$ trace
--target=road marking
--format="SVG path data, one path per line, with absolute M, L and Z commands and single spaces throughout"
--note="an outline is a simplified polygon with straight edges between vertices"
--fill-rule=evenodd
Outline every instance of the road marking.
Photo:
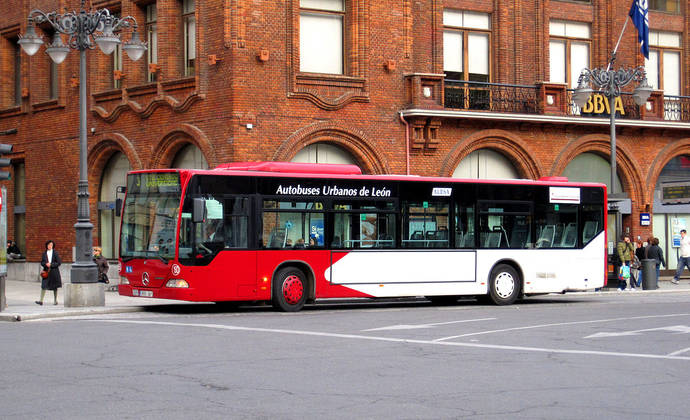
M 530 326 L 501 329 L 476 332 L 440 338 L 433 341 L 440 342 L 460 338 L 479 335 L 483 335 L 504 332 L 543 328 L 557 326 L 599 323 L 621 321 L 639 319 L 647 319 L 658 318 L 675 317 L 690 316 L 687 312 L 682 314 L 654 315 L 650 316 L 624 317 L 596 320 L 555 323 L 535 325 Z
M 434 340 L 420 340 L 362 335 L 280 329 L 244 327 L 218 324 L 183 323 L 157 321 L 114 320 L 102 319 L 104 320 L 86 320 L 86 322 L 96 322 L 150 325 L 221 329 L 233 331 L 259 332 L 334 338 L 389 342 L 441 346 L 461 347 L 515 351 L 520 351 L 561 354 L 610 356 L 618 358 L 623 357 L 650 359 L 685 360 L 690 362 L 690 356 L 645 354 L 610 352 L 600 351 L 559 349 L 501 345 L 454 342 L 441 342 Z
M 483 318 L 479 319 L 475 319 L 463 320 L 444 322 L 424 324 L 415 324 L 411 325 L 405 324 L 395 325 L 382 327 L 363 330 L 361 331 L 365 332 L 375 331 L 390 330 L 406 330 L 417 329 L 434 328 L 435 326 L 452 324 L 459 323 L 475 322 L 482 321 L 494 320 L 497 318 Z
M 688 352 L 690 352 L 690 347 L 685 349 L 684 349 L 668 354 L 668 356 L 676 356 L 683 353 Z
M 668 331 L 676 333 L 685 334 L 690 333 L 690 327 L 682 325 L 678 325 L 676 326 L 672 326 L 655 328 L 636 330 L 631 331 L 613 332 L 602 332 L 593 334 L 583 338 L 593 338 L 616 337 L 625 336 L 640 335 L 644 332 L 659 331 Z

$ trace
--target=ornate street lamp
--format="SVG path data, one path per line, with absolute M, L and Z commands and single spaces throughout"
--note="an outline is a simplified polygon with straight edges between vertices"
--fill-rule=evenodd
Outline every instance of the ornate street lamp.
M 615 52 L 607 69 L 596 68 L 594 69 L 584 68 L 579 76 L 578 85 L 573 95 L 573 100 L 578 107 L 582 108 L 593 92 L 591 85 L 596 85 L 609 101 L 610 119 L 611 161 L 611 175 L 610 194 L 615 195 L 616 165 L 616 145 L 615 112 L 614 106 L 615 98 L 619 96 L 621 88 L 636 80 L 638 84 L 633 93 L 633 98 L 636 104 L 640 106 L 644 105 L 651 94 L 652 88 L 648 85 L 645 71 L 643 66 L 631 69 L 610 70 L 615 59 Z
M 70 294 L 70 289 L 65 290 L 65 306 L 104 306 L 104 299 L 101 287 L 89 287 L 89 285 L 97 286 L 97 267 L 92 258 L 92 233 L 93 225 L 90 220 L 88 183 L 87 178 L 87 88 L 86 49 L 94 49 L 94 41 L 105 54 L 111 54 L 120 43 L 120 36 L 113 32 L 122 28 L 133 27 L 132 39 L 121 47 L 133 61 L 139 60 L 148 47 L 139 38 L 136 20 L 131 16 L 120 18 L 111 15 L 108 9 L 85 10 L 85 0 L 82 0 L 80 11 L 66 12 L 62 14 L 55 12 L 46 13 L 36 9 L 29 13 L 26 33 L 18 41 L 24 52 L 31 56 L 38 51 L 44 41 L 36 33 L 34 25 L 46 22 L 55 30 L 54 42 L 46 47 L 46 52 L 55 63 L 61 63 L 72 48 L 80 51 L 79 89 L 79 159 L 78 210 L 76 228 L 76 259 L 71 269 L 71 283 L 77 286 L 84 286 Z M 62 42 L 61 33 L 69 36 L 67 44 Z

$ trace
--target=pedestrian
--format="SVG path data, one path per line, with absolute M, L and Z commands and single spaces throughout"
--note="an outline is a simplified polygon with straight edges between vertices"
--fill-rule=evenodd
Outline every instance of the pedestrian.
M 654 236 L 651 240 L 651 244 L 647 248 L 646 255 L 648 259 L 654 259 L 656 262 L 656 269 L 657 283 L 658 281 L 660 272 L 660 265 L 663 264 L 666 268 L 666 262 L 663 255 L 663 250 L 659 246 L 659 239 Z M 657 286 L 658 289 L 658 282 Z
M 621 291 L 626 289 L 627 282 L 630 278 L 630 271 L 629 271 L 634 254 L 635 251 L 629 235 L 623 235 L 622 240 L 617 245 L 617 253 L 621 263 L 621 266 L 619 270 L 619 283 L 618 287 Z M 634 281 L 630 280 L 630 288 L 631 290 L 635 289 Z M 627 279 L 621 275 L 627 272 Z
M 23 258 L 23 257 L 20 250 L 15 241 L 11 240 L 7 240 L 7 260 L 10 261 L 14 261 L 12 260 Z
M 98 270 L 98 282 L 109 284 L 109 280 L 107 274 L 109 266 L 106 258 L 102 256 L 102 248 L 97 246 L 93 248 L 93 259 L 97 266 Z
M 636 280 L 636 286 L 641 288 L 642 284 L 643 278 L 642 264 L 642 260 L 646 258 L 645 255 L 646 248 L 641 240 L 638 239 L 636 242 L 635 256 L 632 265 L 632 267 L 637 275 Z
M 683 274 L 683 270 L 686 266 L 690 271 L 690 237 L 685 229 L 680 230 L 680 255 L 678 258 L 678 267 L 676 270 L 676 274 L 670 282 L 674 284 L 678 284 L 678 280 L 680 280 L 680 275 Z
M 45 250 L 42 255 L 41 264 L 43 271 L 47 271 L 48 273 L 46 277 L 41 276 L 41 291 L 40 300 L 34 302 L 37 304 L 42 306 L 46 290 L 52 290 L 54 295 L 54 305 L 58 305 L 57 294 L 57 289 L 62 286 L 61 277 L 59 269 L 61 262 L 60 256 L 55 248 L 55 242 L 49 239 L 45 244 Z

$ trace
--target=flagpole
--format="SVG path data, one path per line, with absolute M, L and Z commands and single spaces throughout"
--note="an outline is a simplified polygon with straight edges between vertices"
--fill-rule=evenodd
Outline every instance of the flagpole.
M 609 62 L 607 67 L 607 71 L 611 70 L 612 65 L 615 60 L 616 53 L 622 39 L 622 37 L 627 26 L 629 19 L 630 21 L 630 16 L 628 15 L 625 20 L 624 25 L 619 36 L 618 40 L 612 53 L 611 58 Z

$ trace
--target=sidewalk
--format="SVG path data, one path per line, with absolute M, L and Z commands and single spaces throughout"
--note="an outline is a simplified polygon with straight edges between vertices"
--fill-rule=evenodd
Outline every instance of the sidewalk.
M 112 314 L 144 311 L 152 306 L 188 303 L 181 301 L 121 296 L 115 291 L 105 291 L 105 306 L 101 307 L 68 308 L 64 307 L 63 289 L 58 289 L 58 305 L 53 305 L 53 291 L 46 291 L 42 307 L 34 302 L 40 298 L 40 282 L 33 282 L 10 280 L 6 280 L 5 291 L 7 306 L 0 313 L 0 321 L 15 321 L 100 314 Z
M 135 312 L 142 312 L 158 305 L 187 304 L 188 302 L 181 301 L 121 296 L 115 291 L 105 291 L 105 306 L 101 307 L 71 308 L 64 307 L 62 289 L 58 289 L 58 305 L 53 305 L 53 293 L 47 290 L 42 307 L 34 303 L 40 297 L 40 282 L 6 280 L 6 288 L 7 307 L 0 314 L 0 321 L 15 321 L 101 314 L 113 314 Z M 646 294 L 683 292 L 690 293 L 690 281 L 682 278 L 679 285 L 673 285 L 670 281 L 671 277 L 662 277 L 657 290 L 641 290 L 633 292 L 626 291 L 622 292 L 617 290 L 614 284 L 612 288 L 606 288 L 599 292 L 572 292 L 579 294 L 593 294 L 620 293 L 641 295 Z

